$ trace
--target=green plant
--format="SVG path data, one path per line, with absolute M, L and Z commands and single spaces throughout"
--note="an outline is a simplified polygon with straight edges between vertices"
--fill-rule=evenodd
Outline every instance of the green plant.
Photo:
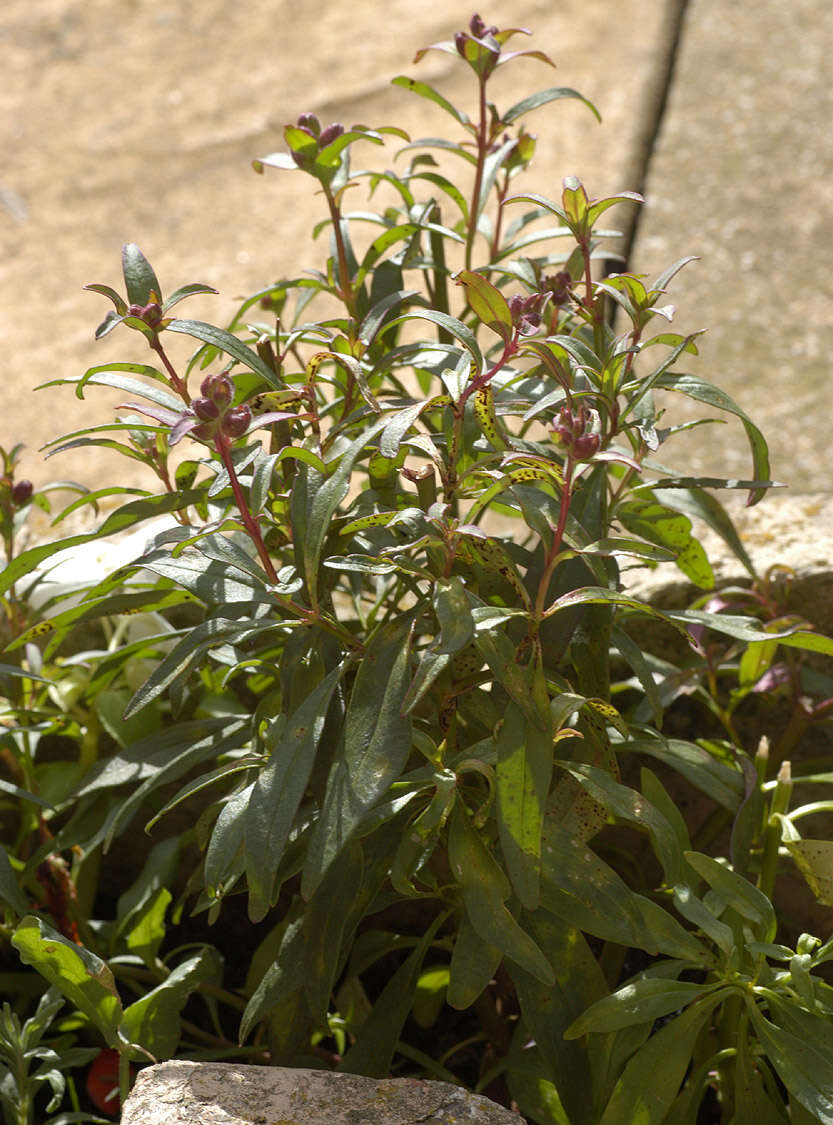
M 726 393 L 677 366 L 697 353 L 695 338 L 653 328 L 673 315 L 665 292 L 686 258 L 655 279 L 594 273 L 608 209 L 642 202 L 630 191 L 598 200 L 569 177 L 558 200 L 512 190 L 536 146 L 522 119 L 574 90 L 550 87 L 502 111 L 487 99 L 493 70 L 527 53 L 505 49 L 519 29 L 498 30 L 474 16 L 467 31 L 434 48 L 459 56 L 473 72 L 477 104 L 471 117 L 423 81 L 394 79 L 450 116 L 463 139 L 410 141 L 401 130 L 325 125 L 306 113 L 284 131 L 288 148 L 254 164 L 308 174 L 324 198 L 331 253 L 321 272 L 271 284 L 247 300 L 227 329 L 170 315 L 177 302 L 209 287 L 187 284 L 168 297 L 136 244 L 123 248 L 124 293 L 92 284 L 114 304 L 96 336 L 123 325 L 144 337 L 158 365 L 110 361 L 59 383 L 115 386 L 130 398 L 117 422 L 72 433 L 53 447 L 101 444 L 152 468 L 161 483 L 114 510 L 98 529 L 13 553 L 0 579 L 17 622 L 3 749 L 17 777 L 7 791 L 22 811 L 0 875 L 0 892 L 17 923 L 10 942 L 120 1052 L 123 1091 L 130 1059 L 237 1056 L 374 1074 L 423 1072 L 483 1089 L 543 1123 L 693 1122 L 711 1104 L 720 1121 L 833 1120 L 833 1049 L 824 945 L 804 935 L 793 950 L 779 943 L 771 896 L 781 836 L 796 817 L 742 746 L 665 738 L 658 667 L 631 635 L 640 617 L 662 621 L 695 648 L 703 628 L 741 643 L 833 653 L 833 641 L 788 622 L 774 633 L 751 616 L 697 609 L 661 612 L 626 591 L 619 566 L 673 561 L 698 588 L 710 589 L 714 575 L 689 516 L 707 523 L 748 563 L 728 515 L 708 489 L 742 487 L 756 503 L 770 486 L 766 441 Z M 657 452 L 682 426 L 665 426 L 658 396 L 673 393 L 739 417 L 751 443 L 751 480 L 701 480 L 665 469 Z M 15 594 L 22 577 L 67 550 L 160 517 L 143 550 L 78 591 L 54 590 L 37 610 Z M 731 855 L 695 849 L 668 786 L 697 788 L 737 830 Z M 103 896 L 108 859 L 140 824 L 159 839 L 137 871 L 118 870 L 118 895 Z M 64 864 L 62 904 L 27 913 L 43 863 Z M 353 152 L 400 138 L 399 170 L 355 170 Z M 348 212 L 347 199 L 364 183 L 378 210 Z M 74 500 L 71 510 L 127 491 L 113 485 Z M 184 368 L 173 354 L 181 336 L 199 342 Z M 622 705 L 611 702 L 616 667 L 628 667 Z M 647 757 L 669 773 L 666 783 L 633 762 Z M 306 319 L 317 297 L 329 300 L 321 320 Z M 462 187 L 433 153 L 464 169 Z M 131 637 L 124 622 L 150 624 Z

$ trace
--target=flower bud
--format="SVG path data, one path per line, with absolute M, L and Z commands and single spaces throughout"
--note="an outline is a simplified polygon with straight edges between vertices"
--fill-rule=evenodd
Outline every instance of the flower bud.
M 463 32 L 457 32 L 454 36 L 454 42 L 457 50 L 461 57 L 465 58 L 465 45 L 469 38 L 467 34 Z
M 599 448 L 600 444 L 600 435 L 597 433 L 585 433 L 573 439 L 572 448 L 572 455 L 575 460 L 589 460 L 595 455 Z
M 297 120 L 297 127 L 309 133 L 314 137 L 318 138 L 321 132 L 321 128 L 319 120 L 315 114 L 311 113 L 302 113 Z
M 232 400 L 233 390 L 231 381 L 226 375 L 219 373 L 214 373 L 206 376 L 203 380 L 200 388 L 202 396 L 210 399 L 220 408 L 225 406 Z
M 243 436 L 248 429 L 252 419 L 252 413 L 248 405 L 243 404 L 232 408 L 226 413 L 221 422 L 221 430 L 228 438 L 237 438 Z
M 144 306 L 135 303 L 130 305 L 129 304 L 126 315 L 142 319 L 144 311 Z
M 17 508 L 22 507 L 30 501 L 33 494 L 33 486 L 32 482 L 26 479 L 21 479 L 13 486 L 11 495 L 13 503 Z
M 191 404 L 191 408 L 196 417 L 205 422 L 216 420 L 219 416 L 219 408 L 215 401 L 210 398 L 203 397 L 192 400 Z
M 140 314 L 141 318 L 149 327 L 154 328 L 158 326 L 163 318 L 162 314 L 162 310 L 159 304 L 155 302 L 149 302 L 142 310 Z
M 332 123 L 321 131 L 319 139 L 319 147 L 322 149 L 334 141 L 344 133 L 344 126 L 339 123 Z

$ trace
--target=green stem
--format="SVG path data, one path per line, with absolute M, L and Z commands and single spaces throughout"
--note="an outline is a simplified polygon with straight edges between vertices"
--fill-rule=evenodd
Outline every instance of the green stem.
M 130 1063 L 125 1051 L 120 1051 L 119 1056 L 119 1092 L 120 1106 L 124 1105 L 130 1093 L 131 1084 Z
M 770 806 L 770 814 L 764 834 L 762 862 L 758 882 L 759 889 L 769 898 L 773 896 L 776 878 L 779 851 L 782 839 L 781 825 L 775 814 L 786 814 L 790 803 L 793 785 L 789 761 L 784 761 L 780 767 Z
M 479 201 L 482 184 L 487 144 L 487 118 L 486 81 L 483 77 L 479 77 L 479 120 L 477 140 L 477 159 L 471 201 L 465 253 L 465 268 L 470 271 L 472 259 L 474 239 L 476 234 L 479 210 Z
M 341 214 L 337 203 L 328 185 L 324 189 L 324 190 L 333 225 L 338 260 L 339 282 L 341 290 L 341 296 L 351 319 L 355 320 L 356 311 L 355 306 L 355 294 L 349 273 L 349 269 L 341 225 Z

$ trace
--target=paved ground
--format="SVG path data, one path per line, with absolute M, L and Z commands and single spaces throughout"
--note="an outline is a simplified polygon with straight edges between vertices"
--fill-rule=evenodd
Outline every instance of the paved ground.
M 43 464 L 35 450 L 47 439 L 84 423 L 109 420 L 107 401 L 99 392 L 79 404 L 68 390 L 32 395 L 29 388 L 50 378 L 82 372 L 93 363 L 146 358 L 137 336 L 118 333 L 96 345 L 91 334 L 107 302 L 80 289 L 89 280 L 119 285 L 119 248 L 127 240 L 139 241 L 166 287 L 197 279 L 217 287 L 223 296 L 194 302 L 190 315 L 222 319 L 245 292 L 318 261 L 306 233 L 320 213 L 320 200 L 299 194 L 301 177 L 252 174 L 248 161 L 282 145 L 281 126 L 308 109 L 329 120 L 399 123 L 417 136 L 436 131 L 444 115 L 388 83 L 403 71 L 440 85 L 454 101 L 471 97 L 464 70 L 450 57 L 433 53 L 416 69 L 410 64 L 415 48 L 448 37 L 467 22 L 470 12 L 431 0 L 420 6 L 401 0 L 358 0 L 348 9 L 318 0 L 255 0 L 240 6 L 225 0 L 135 0 L 130 5 L 100 0 L 6 0 L 0 13 L 0 53 L 6 66 L 0 97 L 0 335 L 4 343 L 6 408 L 0 415 L 0 444 L 27 443 L 26 472 L 38 482 L 60 475 L 97 485 L 131 469 L 128 463 L 88 452 Z M 532 90 L 556 83 L 576 87 L 597 103 L 605 120 L 600 127 L 578 103 L 562 102 L 538 110 L 529 123 L 543 139 L 527 188 L 555 195 L 564 174 L 581 175 L 593 195 L 642 186 L 648 153 L 649 209 L 639 227 L 633 265 L 649 273 L 690 252 L 704 260 L 678 277 L 673 293 L 688 326 L 713 326 L 697 371 L 726 385 L 773 432 L 777 476 L 800 486 L 826 487 L 830 466 L 824 409 L 833 343 L 830 256 L 833 209 L 833 151 L 830 83 L 822 80 L 833 44 L 833 10 L 827 0 L 796 0 L 787 8 L 773 0 L 689 0 L 661 130 L 655 138 L 682 0 L 567 0 L 554 4 L 523 0 L 495 3 L 482 15 L 501 26 L 525 25 L 536 33 L 529 46 L 548 51 L 559 65 L 557 76 L 531 59 L 506 69 L 496 98 L 508 105 Z M 728 456 L 739 475 L 747 472 L 740 435 L 732 433 Z M 725 433 L 710 448 L 725 449 Z

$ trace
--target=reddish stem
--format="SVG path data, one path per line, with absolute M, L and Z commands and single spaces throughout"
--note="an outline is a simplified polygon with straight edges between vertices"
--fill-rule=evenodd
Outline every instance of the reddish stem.
M 269 580 L 273 584 L 278 584 L 278 577 L 262 537 L 258 524 L 251 514 L 236 473 L 231 456 L 229 443 L 223 434 L 217 434 L 215 441 L 215 447 L 228 474 L 237 507 L 248 534 L 255 546 L 259 557 Z

